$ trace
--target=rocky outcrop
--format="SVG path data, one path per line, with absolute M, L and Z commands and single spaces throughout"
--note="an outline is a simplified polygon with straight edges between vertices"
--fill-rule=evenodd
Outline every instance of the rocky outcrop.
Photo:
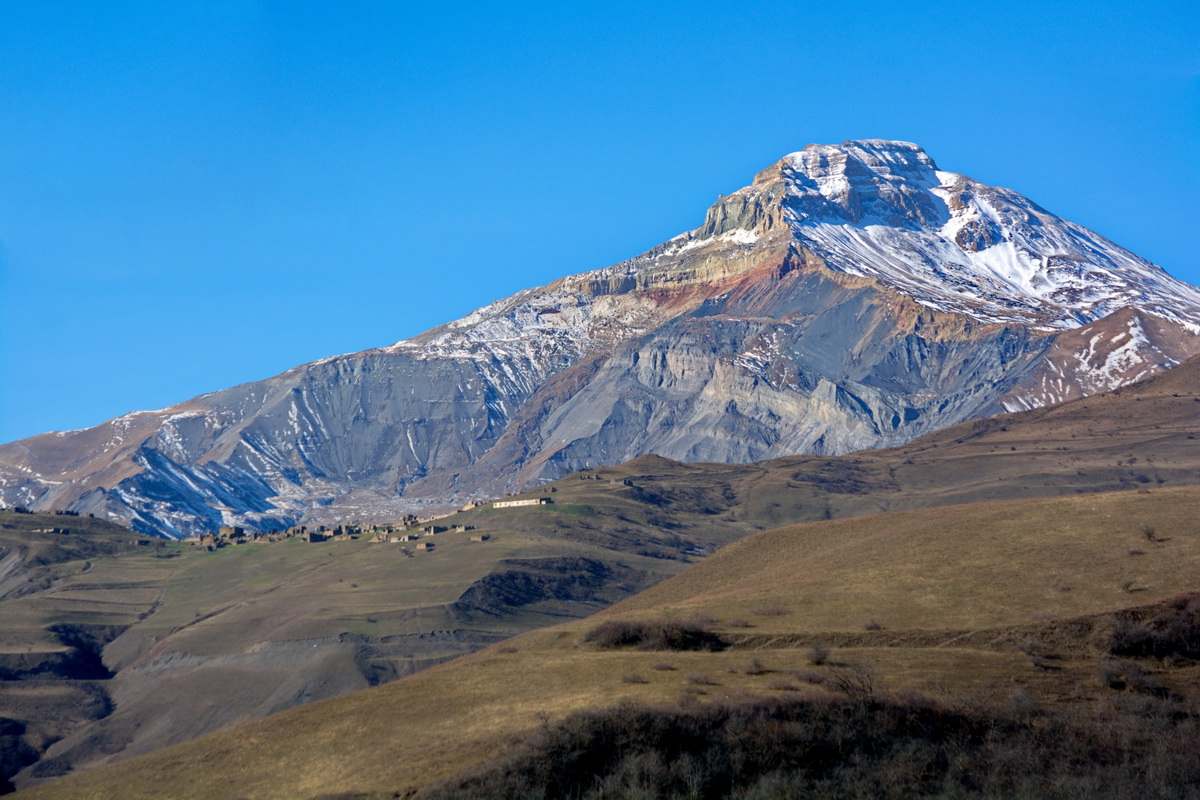
M 176 537 L 225 523 L 272 528 L 300 521 L 392 515 L 503 493 L 583 468 L 653 453 L 680 460 L 741 462 L 799 453 L 832 453 L 897 444 L 964 419 L 1103 391 L 1171 366 L 1200 349 L 1200 292 L 1108 241 L 1009 191 L 943 171 L 915 144 L 869 140 L 834 146 L 814 145 L 784 158 L 709 209 L 702 225 L 626 262 L 525 291 L 390 347 L 313 362 L 270 379 L 203 396 L 158 412 L 136 412 L 88 430 L 47 434 L 0 447 L 0 496 L 4 503 L 95 512 L 147 532 Z

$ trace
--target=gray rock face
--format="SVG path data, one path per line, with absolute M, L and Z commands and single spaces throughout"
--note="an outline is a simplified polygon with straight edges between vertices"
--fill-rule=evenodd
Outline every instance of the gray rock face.
M 231 388 L 156 412 L 137 412 L 84 431 L 45 434 L 0 447 L 0 497 L 4 504 L 95 512 L 147 532 L 176 538 L 227 523 L 269 528 L 297 522 L 379 517 L 493 496 L 584 468 L 654 453 L 678 460 L 744 462 L 800 453 L 833 453 L 898 444 L 963 419 L 1035 406 L 1105 390 L 1172 366 L 1200 350 L 1200 292 L 1103 238 L 1051 214 L 1017 193 L 943 171 L 915 144 L 869 141 L 811 147 L 788 156 L 709 209 L 703 225 L 625 263 L 520 293 L 392 347 L 313 362 L 267 380 Z

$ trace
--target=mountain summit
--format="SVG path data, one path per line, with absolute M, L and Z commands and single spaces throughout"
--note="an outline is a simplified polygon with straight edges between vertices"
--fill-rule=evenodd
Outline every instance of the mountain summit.
M 428 332 L 383 348 L 316 361 L 263 381 L 212 393 L 166 409 L 128 414 L 87 430 L 44 434 L 0 447 L 0 496 L 5 504 L 93 512 L 159 535 L 178 536 L 230 522 L 256 527 L 391 514 L 503 493 L 585 468 L 654 453 L 678 460 L 744 462 L 800 453 L 831 454 L 900 443 L 961 420 L 1052 403 L 1120 386 L 1179 363 L 1200 350 L 1200 291 L 1097 234 L 1052 214 L 1015 192 L 942 171 L 917 144 L 862 139 L 836 146 L 813 145 L 784 157 L 709 209 L 702 225 L 625 262 L 518 293 Z
M 941 171 L 921 148 L 911 143 L 868 140 L 845 143 L 839 147 L 814 145 L 784 158 L 778 167 L 788 190 L 788 221 L 797 239 L 845 272 L 873 277 L 933 308 L 967 314 L 983 321 L 1023 323 L 1051 329 L 1070 329 L 1130 306 L 1146 307 L 1167 318 L 1196 328 L 1200 291 L 1167 275 L 1163 270 L 1087 230 L 1054 215 L 1014 191 L 987 186 L 960 174 Z

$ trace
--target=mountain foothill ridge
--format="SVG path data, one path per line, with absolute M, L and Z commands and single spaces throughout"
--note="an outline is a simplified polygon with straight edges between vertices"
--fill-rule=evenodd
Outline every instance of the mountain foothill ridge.
M 589 467 L 623 462 L 649 452 L 676 460 L 742 463 L 801 453 L 830 455 L 898 445 L 963 420 L 1047 405 L 1116 388 L 1178 364 L 1200 351 L 1200 291 L 1088 229 L 1062 219 L 1016 192 L 943 170 L 915 143 L 863 140 L 807 147 L 782 158 L 709 208 L 701 225 L 625 262 L 524 290 L 434 329 L 386 347 L 314 361 L 268 379 L 208 394 L 159 411 L 135 412 L 84 430 L 43 434 L 0 446 L 0 503 L 94 513 L 145 532 L 177 539 L 224 523 L 264 528 L 327 520 L 386 517 L 519 490 Z

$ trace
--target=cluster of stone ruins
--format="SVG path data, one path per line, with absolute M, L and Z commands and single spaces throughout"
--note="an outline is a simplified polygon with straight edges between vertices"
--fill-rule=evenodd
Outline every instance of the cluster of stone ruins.
M 475 509 L 485 504 L 475 501 L 449 514 L 422 518 L 409 514 L 396 523 L 376 524 L 340 524 L 330 527 L 323 525 L 311 528 L 303 525 L 265 532 L 249 530 L 239 526 L 222 526 L 217 530 L 183 540 L 208 551 L 254 542 L 275 542 L 293 539 L 309 542 L 341 541 L 356 540 L 368 535 L 370 543 L 399 543 L 418 542 L 415 546 L 417 550 L 433 550 L 433 542 L 419 542 L 422 538 L 449 532 L 469 532 L 475 529 L 473 525 L 457 524 L 436 524 L 456 514 Z M 549 500 L 540 498 L 534 501 L 503 501 L 492 504 L 497 508 L 542 504 Z M 487 541 L 491 535 L 479 533 L 470 536 L 471 541 Z

